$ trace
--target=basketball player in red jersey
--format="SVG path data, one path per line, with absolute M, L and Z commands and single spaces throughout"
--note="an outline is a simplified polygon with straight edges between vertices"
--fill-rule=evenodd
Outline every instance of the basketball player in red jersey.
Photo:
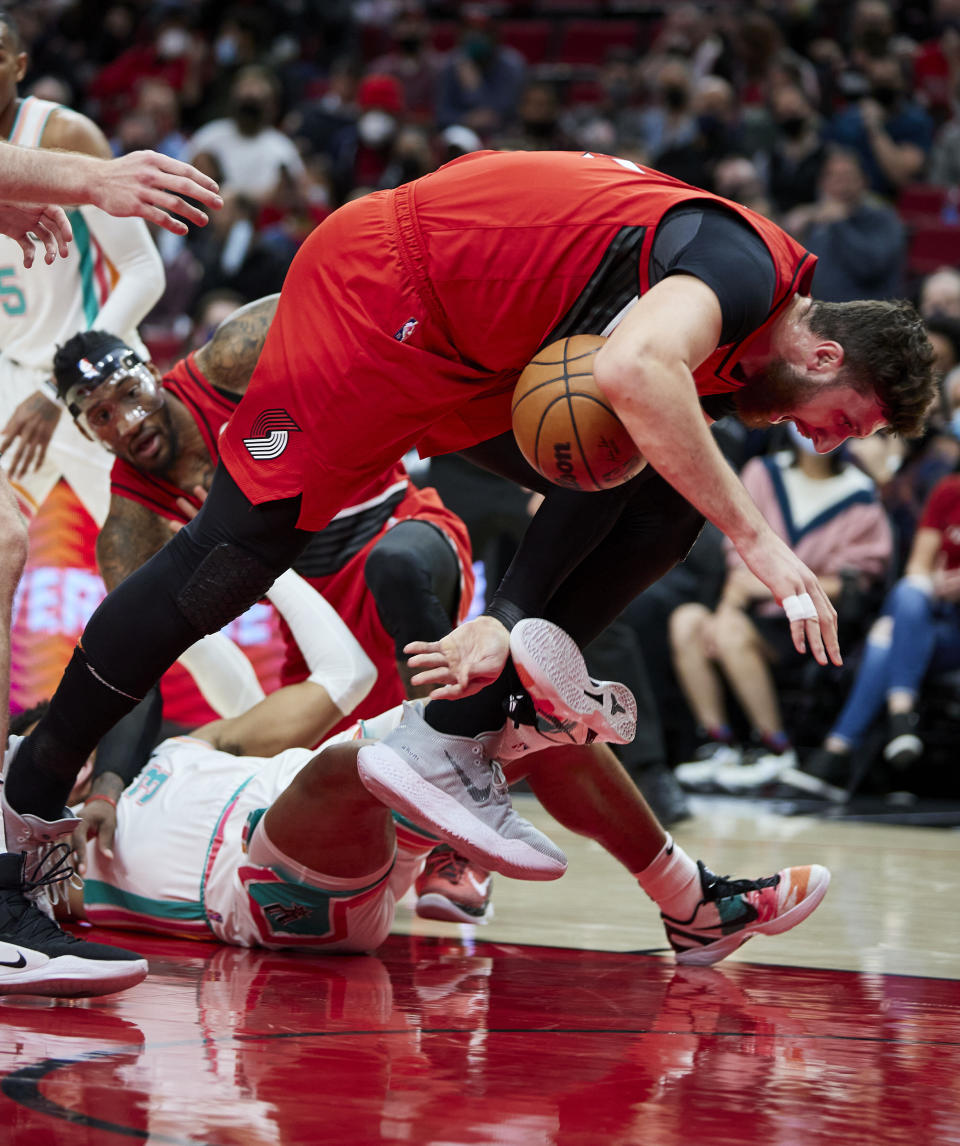
M 364 783 L 485 866 L 527 878 L 556 878 L 565 868 L 563 853 L 512 810 L 493 756 L 504 704 L 516 687 L 505 644 L 527 671 L 558 666 L 558 688 L 575 681 L 570 650 L 534 617 L 547 617 L 583 644 L 687 551 L 705 515 L 730 537 L 748 566 L 786 608 L 796 647 L 839 663 L 835 613 L 814 576 L 768 527 L 713 442 L 703 413 L 719 414 L 715 397 L 723 394 L 750 424 L 790 420 L 823 451 L 886 426 L 901 434 L 918 433 L 933 395 L 932 354 L 918 317 L 906 303 L 823 304 L 808 297 L 815 259 L 777 227 L 751 211 L 636 165 L 593 154 L 519 153 L 471 155 L 411 184 L 350 203 L 322 224 L 296 255 L 251 385 L 221 442 L 221 465 L 202 511 L 169 545 L 111 594 L 91 620 L 46 717 L 18 754 L 7 778 L 4 813 L 16 827 L 27 812 L 53 821 L 85 755 L 185 646 L 238 613 L 300 552 L 309 529 L 319 528 L 412 444 L 426 453 L 458 449 L 547 495 L 488 615 L 438 649 L 429 672 L 453 696 L 474 678 L 497 678 L 477 694 L 430 704 L 426 723 L 413 712 L 379 745 L 360 752 Z M 539 348 L 571 332 L 609 335 L 595 362 L 595 377 L 649 464 L 623 487 L 595 495 L 546 488 L 511 448 L 508 404 L 518 374 Z M 698 871 L 681 849 L 665 844 L 646 876 L 694 883 Z
M 220 326 L 209 342 L 179 362 L 162 378 L 153 363 L 145 363 L 115 335 L 102 331 L 82 331 L 57 350 L 53 377 L 63 397 L 78 378 L 78 363 L 109 359 L 116 366 L 111 382 L 92 388 L 81 417 L 82 427 L 116 456 L 111 475 L 111 509 L 97 540 L 97 560 L 107 588 L 111 590 L 170 540 L 169 522 L 186 523 L 200 507 L 198 492 L 209 489 L 217 459 L 220 436 L 246 389 L 280 297 L 275 294 L 242 307 Z M 474 579 L 468 534 L 462 521 L 442 504 L 434 490 L 416 488 L 399 462 L 382 471 L 325 529 L 313 535 L 293 566 L 334 607 L 377 668 L 376 683 L 357 707 L 349 707 L 350 721 L 372 717 L 414 695 L 401 649 L 425 631 L 439 639 L 466 616 L 472 599 Z M 281 683 L 303 680 L 309 671 L 297 645 L 284 625 L 287 656 Z M 119 397 L 133 389 L 137 414 L 132 417 L 120 401 L 113 403 L 108 388 Z

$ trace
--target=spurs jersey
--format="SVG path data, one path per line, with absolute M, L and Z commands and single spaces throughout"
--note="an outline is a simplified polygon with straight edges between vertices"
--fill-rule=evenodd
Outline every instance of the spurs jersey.
M 163 292 L 163 266 L 145 224 L 140 219 L 114 219 L 96 207 L 86 206 L 68 211 L 74 235 L 69 255 L 48 265 L 39 254 L 29 271 L 22 266 L 22 250 L 13 240 L 0 235 L 0 425 L 5 424 L 19 404 L 39 390 L 50 377 L 56 348 L 78 332 L 96 327 L 113 331 L 147 357 L 135 328 Z M 103 524 L 109 508 L 109 455 L 100 445 L 85 438 L 66 415 L 60 417 L 42 465 L 11 483 L 24 514 L 33 516 L 62 475 L 99 526 Z M 21 101 L 10 139 L 14 144 L 39 147 L 49 118 L 61 105 L 29 96 Z
M 68 210 L 74 237 L 68 256 L 47 265 L 39 255 L 29 270 L 22 266 L 22 250 L 14 240 L 0 235 L 0 352 L 20 365 L 49 372 L 56 347 L 77 332 L 97 325 L 97 319 L 118 278 L 118 269 L 103 248 L 101 233 L 105 226 L 112 231 L 117 222 L 98 208 L 86 206 Z M 62 106 L 33 96 L 22 99 L 9 141 L 25 147 L 39 147 L 50 115 Z M 111 330 L 141 350 L 135 326 L 155 299 L 151 298 L 126 329 Z M 124 229 L 140 231 L 139 240 L 153 246 L 143 221 L 123 220 Z
M 295 860 L 286 858 L 267 840 L 261 822 L 267 810 L 317 752 L 296 747 L 270 758 L 242 757 L 219 751 L 203 740 L 185 736 L 165 740 L 119 799 L 113 861 L 105 859 L 90 841 L 84 885 L 85 910 L 92 922 L 248 946 L 321 948 L 330 951 L 372 950 L 383 941 L 392 923 L 395 904 L 413 882 L 424 856 L 436 844 L 401 821 L 397 822 L 398 850 L 392 864 L 359 880 L 347 880 L 307 871 Z M 363 730 L 356 724 L 349 731 L 326 740 L 325 745 L 360 737 Z M 400 719 L 398 709 L 388 718 L 391 724 Z

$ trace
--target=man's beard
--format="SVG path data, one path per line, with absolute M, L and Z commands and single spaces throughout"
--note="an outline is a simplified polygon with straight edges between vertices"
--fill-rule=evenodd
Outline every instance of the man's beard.
M 810 380 L 797 368 L 780 359 L 773 359 L 761 371 L 749 376 L 747 384 L 731 394 L 739 418 L 748 428 L 763 428 L 769 425 L 774 418 L 779 418 L 793 410 L 815 395 L 821 388 L 819 384 Z

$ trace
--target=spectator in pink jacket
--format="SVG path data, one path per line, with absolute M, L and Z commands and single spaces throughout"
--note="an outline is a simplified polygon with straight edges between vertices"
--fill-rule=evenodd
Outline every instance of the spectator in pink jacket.
M 780 608 L 728 544 L 726 580 L 718 607 L 713 612 L 697 602 L 680 606 L 670 617 L 670 638 L 677 677 L 705 740 L 693 760 L 679 765 L 675 774 L 683 785 L 692 789 L 717 788 L 730 792 L 754 791 L 776 780 L 783 772 L 799 765 L 783 723 L 771 666 L 796 657 Z M 858 468 L 845 462 L 841 451 L 821 456 L 791 423 L 791 450 L 753 459 L 743 469 L 742 480 L 768 522 L 818 576 L 843 620 L 846 602 L 863 601 L 863 592 L 884 577 L 892 552 L 892 531 L 871 479 Z M 751 726 L 754 744 L 747 752 L 735 742 L 726 711 L 724 680 L 729 684 Z

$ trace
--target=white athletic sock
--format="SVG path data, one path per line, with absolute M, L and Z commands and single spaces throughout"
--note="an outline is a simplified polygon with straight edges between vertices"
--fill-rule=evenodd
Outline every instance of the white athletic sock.
M 644 870 L 634 875 L 641 887 L 659 907 L 662 913 L 674 919 L 685 920 L 692 916 L 702 897 L 698 866 L 667 833 L 666 843 L 654 859 Z
M 373 663 L 332 606 L 311 585 L 289 569 L 276 580 L 266 595 L 287 622 L 310 670 L 310 680 L 323 686 L 331 699 L 344 715 L 348 714 L 366 697 L 376 680 L 377 672 Z

